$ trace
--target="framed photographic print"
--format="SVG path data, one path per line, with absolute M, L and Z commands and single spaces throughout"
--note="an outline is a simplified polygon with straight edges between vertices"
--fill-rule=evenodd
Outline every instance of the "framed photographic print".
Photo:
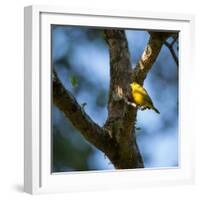
M 24 177 L 25 191 L 29 193 L 44 193 L 116 188 L 171 184 L 192 183 L 194 178 L 194 135 L 192 118 L 193 112 L 191 98 L 192 93 L 191 89 L 194 84 L 190 77 L 195 73 L 193 61 L 194 29 L 194 21 L 193 16 L 180 14 L 144 13 L 129 11 L 92 10 L 70 9 L 58 7 L 42 6 L 31 6 L 25 8 L 25 145 L 25 168 Z M 191 90 L 191 95 L 187 94 Z

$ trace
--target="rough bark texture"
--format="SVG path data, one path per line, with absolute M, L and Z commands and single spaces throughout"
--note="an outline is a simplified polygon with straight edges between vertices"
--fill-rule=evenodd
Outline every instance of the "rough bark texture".
M 118 168 L 133 168 L 144 167 L 142 157 L 137 146 L 134 131 L 134 126 L 136 115 L 136 109 L 129 105 L 127 105 L 122 97 L 126 97 L 129 98 L 130 88 L 129 84 L 132 82 L 132 77 L 131 60 L 128 48 L 128 45 L 125 34 L 123 30 L 105 30 L 105 36 L 109 47 L 110 61 L 110 87 L 108 107 L 108 111 L 109 115 L 104 127 L 107 129 L 111 137 L 115 139 L 118 146 L 117 150 L 118 154 L 117 160 L 113 164 Z
M 54 72 L 53 83 L 53 102 L 65 115 L 89 142 L 102 151 L 103 151 L 117 169 L 122 169 L 141 168 L 145 166 L 136 141 L 135 128 L 137 109 L 126 103 L 125 99 L 131 99 L 129 83 L 136 81 L 142 85 L 148 73 L 156 59 L 161 49 L 163 44 L 170 34 L 158 32 L 150 32 L 150 36 L 149 41 L 138 63 L 134 69 L 131 68 L 131 63 L 130 54 L 128 49 L 128 45 L 124 30 L 119 30 L 110 29 L 104 31 L 109 50 L 110 60 L 110 83 L 108 107 L 108 118 L 103 128 L 94 123 L 90 117 L 85 113 L 83 108 L 79 105 L 74 97 L 63 86 Z
M 133 80 L 143 85 L 143 83 L 149 71 L 153 65 L 156 59 L 157 58 L 162 47 L 167 38 L 172 35 L 170 33 L 158 32 L 150 32 L 150 37 L 147 45 L 143 53 L 134 70 L 133 75 Z

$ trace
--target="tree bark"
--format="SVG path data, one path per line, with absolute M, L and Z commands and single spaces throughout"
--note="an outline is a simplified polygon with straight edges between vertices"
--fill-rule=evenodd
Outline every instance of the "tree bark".
M 137 168 L 144 167 L 143 160 L 137 145 L 135 135 L 135 131 L 134 127 L 136 119 L 136 109 L 129 105 L 127 105 L 123 98 L 120 97 L 130 98 L 130 87 L 129 85 L 132 81 L 131 57 L 128 49 L 128 45 L 125 34 L 124 30 L 109 30 L 104 30 L 106 40 L 108 44 L 109 48 L 110 60 L 110 88 L 109 92 L 108 113 L 108 118 L 106 122 L 104 127 L 109 133 L 112 138 L 114 138 L 118 147 L 116 150 L 118 155 L 116 160 L 114 162 L 115 167 L 120 169 L 127 168 Z
M 149 32 L 150 36 L 148 43 L 146 47 L 133 72 L 133 80 L 134 80 L 142 85 L 149 71 L 152 67 L 156 59 L 157 58 L 162 47 L 167 38 L 173 35 L 173 33 L 157 32 Z

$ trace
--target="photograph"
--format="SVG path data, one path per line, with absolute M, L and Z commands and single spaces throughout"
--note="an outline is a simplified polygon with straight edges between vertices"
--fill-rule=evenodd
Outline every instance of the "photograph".
M 176 168 L 180 167 L 179 151 L 180 147 L 179 141 L 180 137 L 179 132 L 179 31 L 117 28 L 51 24 L 51 130 L 51 173 L 95 171 L 111 171 L 131 169 L 149 169 Z

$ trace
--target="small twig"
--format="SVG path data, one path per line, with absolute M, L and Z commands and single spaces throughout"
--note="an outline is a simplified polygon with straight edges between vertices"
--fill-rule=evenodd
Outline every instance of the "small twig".
M 174 50 L 173 46 L 176 41 L 177 41 L 178 36 L 177 34 L 174 38 L 174 40 L 170 43 L 166 41 L 164 43 L 169 50 L 178 68 L 179 64 L 178 58 Z
M 173 46 L 175 42 L 176 42 L 178 38 L 178 34 L 177 34 L 172 38 L 174 39 L 171 44 Z

